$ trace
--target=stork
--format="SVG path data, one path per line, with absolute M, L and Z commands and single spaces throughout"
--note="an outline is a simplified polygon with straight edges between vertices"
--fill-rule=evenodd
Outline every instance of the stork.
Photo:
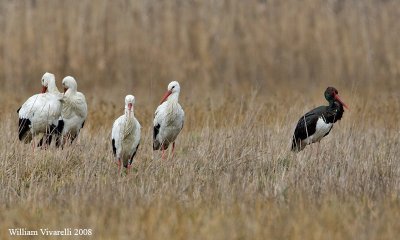
M 330 104 L 327 106 L 321 106 L 314 109 L 307 113 L 299 119 L 292 140 L 292 144 L 291 151 L 298 152 L 302 150 L 308 145 L 312 143 L 319 142 L 321 139 L 329 134 L 332 128 L 334 123 L 342 118 L 344 111 L 343 107 L 348 108 L 346 104 L 339 97 L 337 89 L 333 87 L 328 87 L 324 94 L 326 99 Z
M 52 136 L 51 134 L 55 131 L 61 112 L 61 103 L 59 100 L 61 95 L 56 86 L 54 74 L 46 72 L 41 79 L 42 91 L 40 94 L 36 94 L 30 97 L 17 111 L 19 116 L 18 133 L 19 140 L 28 143 L 32 141 L 34 147 L 35 144 L 33 140 L 36 135 L 42 133 L 44 133 L 45 143 L 49 145 L 51 144 Z M 43 138 L 39 141 L 39 146 L 42 146 L 43 142 Z
M 75 79 L 71 76 L 67 76 L 62 80 L 62 84 L 64 88 L 64 94 L 60 101 L 61 101 L 62 105 L 61 116 L 58 122 L 57 131 L 58 134 L 62 136 L 57 138 L 57 146 L 63 146 L 66 139 L 70 139 L 71 144 L 75 140 L 81 129 L 84 125 L 88 112 L 86 100 L 85 95 L 77 91 L 77 84 Z
M 125 113 L 116 119 L 113 124 L 111 136 L 113 153 L 118 165 L 119 171 L 121 167 L 121 161 L 125 168 L 130 169 L 135 155 L 138 149 L 140 143 L 141 127 L 138 121 L 135 117 L 134 112 L 135 97 L 132 95 L 127 95 L 125 98 Z
M 175 146 L 175 141 L 178 135 L 181 131 L 183 127 L 184 121 L 184 112 L 180 104 L 178 103 L 180 90 L 180 84 L 176 81 L 172 81 L 168 86 L 167 90 L 155 112 L 155 115 L 153 123 L 153 150 L 162 150 L 162 158 L 165 159 L 165 150 L 168 149 L 169 144 L 172 143 L 172 155 L 173 157 Z

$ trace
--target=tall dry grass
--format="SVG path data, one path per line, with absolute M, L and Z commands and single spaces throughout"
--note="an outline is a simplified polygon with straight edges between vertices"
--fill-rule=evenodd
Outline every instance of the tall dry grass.
M 262 1 L 60 1 L 0 1 L 0 82 L 2 86 L 0 92 L 0 239 L 10 239 L 7 228 L 16 227 L 61 229 L 67 227 L 93 228 L 95 239 L 351 239 L 395 239 L 399 234 L 400 200 L 400 153 L 399 32 L 398 18 L 400 4 L 396 1 L 320 1 L 316 0 Z M 62 76 L 73 75 L 78 79 L 79 89 L 88 96 L 89 117 L 78 143 L 68 148 L 32 151 L 30 146 L 18 142 L 16 110 L 23 101 L 40 88 L 39 80 L 44 71 L 55 72 L 59 87 Z M 335 86 L 351 109 L 320 144 L 313 145 L 296 155 L 289 151 L 292 131 L 299 117 L 313 107 L 324 104 L 323 93 L 327 85 Z M 153 113 L 168 82 L 173 79 L 179 80 L 182 88 L 180 100 L 186 112 L 185 127 L 178 139 L 176 159 L 162 162 L 159 154 L 151 150 L 152 122 Z M 127 176 L 117 176 L 117 167 L 113 164 L 109 137 L 112 121 L 123 112 L 123 98 L 129 92 L 137 97 L 135 113 L 143 127 L 142 142 L 135 161 L 134 171 Z
M 303 104 L 297 103 L 285 114 L 273 115 L 271 109 L 284 108 L 279 101 L 272 101 L 268 107 L 260 106 L 258 98 L 250 98 L 241 112 L 231 118 L 225 118 L 220 110 L 211 110 L 208 114 L 187 109 L 188 121 L 193 123 L 178 137 L 176 159 L 162 162 L 159 154 L 151 150 L 151 131 L 148 119 L 140 118 L 144 126 L 142 143 L 134 164 L 134 171 L 127 176 L 118 176 L 117 168 L 113 162 L 109 137 L 111 120 L 107 120 L 108 124 L 96 130 L 90 125 L 82 132 L 79 143 L 63 150 L 51 148 L 47 151 L 38 150 L 33 154 L 30 147 L 18 142 L 15 135 L 16 119 L 14 113 L 6 115 L 0 131 L 5 133 L 0 140 L 0 151 L 2 158 L 0 165 L 1 198 L 0 211 L 0 238 L 9 239 L 7 229 L 13 227 L 26 227 L 30 229 L 45 227 L 55 229 L 67 227 L 92 228 L 96 239 L 222 239 L 256 239 L 275 238 L 282 239 L 395 239 L 399 233 L 400 195 L 400 163 L 398 159 L 400 152 L 399 128 L 390 128 L 373 123 L 382 116 L 375 114 L 363 122 L 363 111 L 355 110 L 361 105 L 354 97 L 344 96 L 348 102 L 352 102 L 354 110 L 345 113 L 344 118 L 322 142 L 308 147 L 297 155 L 289 151 L 291 134 L 298 115 L 305 110 Z M 241 102 L 224 105 L 225 111 L 233 112 Z M 370 105 L 371 110 L 379 109 L 377 105 Z

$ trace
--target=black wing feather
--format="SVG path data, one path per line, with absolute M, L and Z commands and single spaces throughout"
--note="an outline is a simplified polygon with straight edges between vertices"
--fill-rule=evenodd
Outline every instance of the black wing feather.
M 158 125 L 154 126 L 153 133 L 153 150 L 157 150 L 160 149 L 161 145 L 157 140 L 158 139 L 156 139 L 160 129 L 160 124 L 156 124 Z
M 112 148 L 114 156 L 116 156 L 116 152 L 115 141 L 116 140 L 112 139 Z
M 300 118 L 297 124 L 294 134 L 294 138 L 297 140 L 303 140 L 310 136 L 314 134 L 316 130 L 316 126 L 318 119 L 320 116 L 316 114 L 310 113 L 312 114 L 307 113 L 307 114 Z
M 54 130 L 56 137 L 56 147 L 59 147 L 61 144 L 61 138 L 62 138 L 61 134 L 64 128 L 64 122 L 61 118 L 58 122 L 57 126 Z
M 30 127 L 31 121 L 29 119 L 21 118 L 23 119 L 19 119 L 19 130 L 18 128 L 19 136 L 19 140 L 23 140 L 26 134 L 30 129 Z
M 130 159 L 129 164 L 130 166 L 132 164 L 134 156 L 136 155 L 136 151 L 137 152 L 140 145 L 140 142 L 137 146 L 135 151 L 132 155 Z
M 155 140 L 159 132 L 160 126 L 160 124 L 156 124 L 158 125 L 154 126 L 153 133 L 153 140 Z
M 298 122 L 292 138 L 292 144 L 291 148 L 293 152 L 294 151 L 301 149 L 300 142 L 305 139 L 314 134 L 316 130 L 316 125 L 319 118 L 326 109 L 325 105 L 320 107 L 316 108 L 306 114 L 300 118 Z

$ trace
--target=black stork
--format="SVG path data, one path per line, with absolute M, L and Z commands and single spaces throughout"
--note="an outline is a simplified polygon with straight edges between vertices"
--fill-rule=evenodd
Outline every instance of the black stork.
M 342 118 L 344 111 L 344 107 L 349 109 L 347 106 L 339 97 L 337 89 L 333 87 L 328 87 L 324 94 L 326 99 L 330 104 L 327 106 L 321 106 L 314 109 L 307 113 L 299 119 L 293 137 L 291 150 L 297 152 L 302 150 L 308 145 L 312 143 L 319 142 L 321 139 L 329 134 L 332 128 L 334 123 Z

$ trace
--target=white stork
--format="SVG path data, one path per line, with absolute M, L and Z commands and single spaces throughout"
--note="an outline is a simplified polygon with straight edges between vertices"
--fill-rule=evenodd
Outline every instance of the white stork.
M 79 133 L 81 128 L 83 127 L 88 113 L 87 105 L 85 97 L 82 93 L 77 91 L 77 84 L 75 78 L 68 76 L 63 79 L 62 84 L 64 88 L 64 94 L 61 100 L 62 106 L 61 116 L 58 123 L 57 130 L 58 134 L 61 135 L 61 143 L 60 141 L 60 137 L 58 137 L 57 142 L 57 146 L 64 145 L 65 138 L 69 138 L 72 143 Z
M 18 132 L 19 140 L 23 141 L 27 143 L 31 142 L 36 135 L 42 133 L 46 136 L 45 141 L 48 146 L 51 142 L 51 135 L 56 128 L 61 112 L 61 104 L 59 100 L 61 95 L 56 86 L 54 74 L 46 72 L 41 79 L 42 89 L 42 93 L 31 96 L 17 111 L 19 118 L 19 127 Z M 40 141 L 39 146 L 42 146 L 43 142 L 43 137 Z
M 121 162 L 122 161 L 124 167 L 129 169 L 131 166 L 134 157 L 139 147 L 141 130 L 141 126 L 137 120 L 134 115 L 134 110 L 135 98 L 131 95 L 127 95 L 125 98 L 125 114 L 116 119 L 113 124 L 111 136 L 112 142 L 113 153 L 117 161 L 118 167 L 120 172 Z
M 174 153 L 175 143 L 176 139 L 183 127 L 184 121 L 184 112 L 182 108 L 178 102 L 180 90 L 180 84 L 176 81 L 172 81 L 168 86 L 168 90 L 165 94 L 155 112 L 155 115 L 153 123 L 154 130 L 153 135 L 153 150 L 162 150 L 162 157 L 164 160 L 164 152 L 168 147 L 171 142 L 172 144 L 172 157 Z

